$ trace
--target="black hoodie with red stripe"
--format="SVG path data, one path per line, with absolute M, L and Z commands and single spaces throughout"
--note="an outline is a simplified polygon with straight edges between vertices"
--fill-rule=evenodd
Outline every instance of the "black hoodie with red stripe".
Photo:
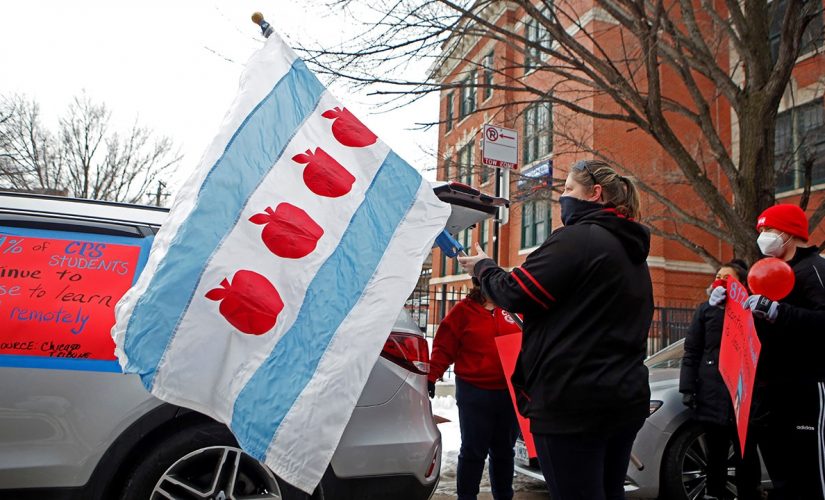
M 557 230 L 518 267 L 508 273 L 489 258 L 476 263 L 474 273 L 481 281 L 484 293 L 504 309 L 524 315 L 524 338 L 516 372 L 513 376 L 514 385 L 523 387 L 519 411 L 531 420 L 531 432 L 554 434 L 607 431 L 646 417 L 649 412 L 648 370 L 643 363 L 646 353 L 646 343 L 653 312 L 652 284 L 646 261 L 650 243 L 649 230 L 641 225 L 595 205 L 592 210 L 581 211 L 564 227 Z

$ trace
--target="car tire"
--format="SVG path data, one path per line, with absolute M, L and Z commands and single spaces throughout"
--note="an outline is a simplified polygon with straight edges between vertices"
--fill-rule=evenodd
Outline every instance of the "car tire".
M 688 500 L 701 499 L 706 494 L 707 470 L 707 448 L 705 438 L 705 432 L 702 426 L 694 422 L 686 425 L 672 438 L 665 452 L 662 463 L 660 482 L 660 491 L 659 500 Z M 733 482 L 732 469 L 729 464 L 728 491 L 730 499 L 735 498 L 735 489 Z
M 211 485 L 220 483 L 219 487 L 229 483 L 234 485 L 233 495 L 271 495 L 272 500 L 323 500 L 321 489 L 311 496 L 287 484 L 278 478 L 264 465 L 240 450 L 234 437 L 226 427 L 216 422 L 203 422 L 189 426 L 158 443 L 142 456 L 126 481 L 121 496 L 121 500 L 165 500 L 169 498 L 158 492 L 160 488 L 166 491 L 173 490 L 171 496 L 175 498 L 229 498 L 229 493 L 214 492 L 210 494 L 205 493 Z M 187 493 L 187 488 L 204 492 L 200 494 Z M 220 481 L 214 482 L 216 470 L 220 476 Z M 230 476 L 234 479 L 228 482 Z

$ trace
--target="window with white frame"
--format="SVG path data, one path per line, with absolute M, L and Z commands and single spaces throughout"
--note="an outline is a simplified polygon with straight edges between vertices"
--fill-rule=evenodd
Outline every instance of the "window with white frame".
M 470 141 L 458 151 L 458 181 L 468 185 L 472 185 L 473 169 L 473 157 L 474 141 Z
M 784 111 L 777 116 L 775 135 L 775 148 L 776 192 L 781 193 L 800 188 L 804 185 L 806 165 L 811 164 L 811 179 L 813 185 L 825 183 L 825 109 L 821 98 Z
M 447 256 L 442 249 L 441 251 L 440 249 L 441 259 L 441 277 L 444 277 L 448 275 L 448 266 L 447 264 L 448 260 Z
M 484 82 L 483 96 L 484 100 L 488 99 L 492 96 L 494 79 L 494 52 L 490 51 L 483 59 L 483 66 L 484 70 L 483 75 L 483 84 Z
M 443 167 L 443 180 L 448 181 L 451 179 L 452 171 L 451 173 L 452 164 L 452 160 L 451 156 L 447 156 L 444 160 Z
M 522 161 L 526 165 L 549 154 L 552 150 L 553 146 L 553 130 L 552 109 L 550 103 L 536 103 L 527 108 L 523 113 L 524 125 Z
M 471 229 L 468 228 L 461 231 L 457 236 L 456 240 L 466 249 L 470 249 L 471 239 Z M 453 261 L 453 275 L 463 272 L 458 262 L 458 259 L 454 258 Z
M 524 36 L 526 40 L 524 52 L 524 62 L 525 74 L 536 68 L 540 65 L 541 61 L 547 59 L 547 53 L 544 49 L 550 49 L 552 41 L 549 33 L 539 19 L 530 17 L 525 23 L 525 31 Z M 541 12 L 541 18 L 546 19 L 550 17 L 551 11 L 545 7 Z
M 823 37 L 823 8 L 821 3 L 817 3 L 817 13 L 808 25 L 802 35 L 800 46 L 799 54 L 802 55 L 816 50 L 822 48 L 825 37 Z M 770 3 L 770 16 L 769 37 L 772 60 L 776 61 L 778 55 L 781 36 L 781 31 L 784 15 L 786 10 L 787 0 L 776 0 Z
M 452 92 L 449 92 L 446 97 L 446 104 L 445 119 L 446 131 L 450 131 L 453 127 L 453 104 L 454 96 Z
M 459 108 L 459 119 L 462 119 L 472 113 L 476 110 L 476 72 L 472 71 L 462 83 L 461 92 L 461 100 Z
M 490 180 L 492 168 L 485 165 L 481 165 L 480 170 L 480 184 L 484 184 L 488 182 Z
M 536 200 L 534 201 L 525 201 L 522 206 L 521 231 L 521 249 L 531 248 L 540 245 L 548 236 L 551 222 L 550 203 L 546 200 Z

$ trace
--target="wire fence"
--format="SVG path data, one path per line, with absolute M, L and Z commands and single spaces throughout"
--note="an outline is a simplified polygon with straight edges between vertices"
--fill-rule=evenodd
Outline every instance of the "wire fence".
M 405 310 L 409 313 L 413 320 L 428 337 L 433 336 L 428 333 L 428 322 L 430 318 L 430 312 L 429 308 L 430 302 L 430 279 L 432 272 L 431 268 L 424 268 L 421 273 L 415 288 L 405 303 Z
M 682 339 L 687 335 L 688 329 L 694 313 L 695 308 L 681 307 L 664 307 L 656 306 L 654 310 L 653 318 L 648 338 L 648 356 Z

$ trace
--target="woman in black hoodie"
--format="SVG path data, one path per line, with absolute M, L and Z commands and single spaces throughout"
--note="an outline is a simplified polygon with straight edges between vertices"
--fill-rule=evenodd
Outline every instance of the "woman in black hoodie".
M 525 315 L 523 343 L 513 381 L 519 392 L 519 412 L 529 418 L 542 470 L 554 500 L 582 499 L 595 500 L 624 498 L 623 484 L 633 442 L 649 411 L 648 371 L 643 362 L 653 309 L 652 285 L 646 261 L 650 244 L 649 230 L 635 221 L 639 216 L 638 194 L 631 180 L 620 175 L 603 162 L 591 160 L 576 163 L 567 178 L 563 195 L 559 198 L 563 228 L 558 229 L 518 267 L 507 273 L 477 247 L 475 256 L 458 259 L 467 271 L 480 279 L 484 293 L 504 309 Z

